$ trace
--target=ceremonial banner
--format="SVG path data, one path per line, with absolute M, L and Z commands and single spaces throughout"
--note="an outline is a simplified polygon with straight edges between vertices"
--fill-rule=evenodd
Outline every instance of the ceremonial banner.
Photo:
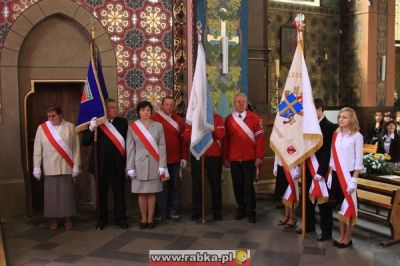
M 194 157 L 198 159 L 201 157 L 213 142 L 212 131 L 214 130 L 213 111 L 211 95 L 208 85 L 206 71 L 206 63 L 205 54 L 201 43 L 198 43 L 198 50 L 197 59 L 192 88 L 190 95 L 186 118 L 188 124 L 192 125 L 190 149 Z
M 93 40 L 90 47 L 91 51 L 91 57 L 88 69 L 87 76 L 82 94 L 79 112 L 77 122 L 76 129 L 75 129 L 77 133 L 84 130 L 88 128 L 90 121 L 93 117 L 97 117 L 97 123 L 101 124 L 107 121 L 106 112 L 105 102 L 104 100 L 108 98 L 108 95 L 102 71 L 100 59 L 100 55 L 95 53 Z
M 270 140 L 270 145 L 272 149 L 279 157 L 282 161 L 282 164 L 288 168 L 297 165 L 313 154 L 322 146 L 323 139 L 313 100 L 312 90 L 306 65 L 303 53 L 301 27 L 303 26 L 301 18 L 298 16 L 295 21 L 298 32 L 298 43 L 286 82 L 277 112 Z

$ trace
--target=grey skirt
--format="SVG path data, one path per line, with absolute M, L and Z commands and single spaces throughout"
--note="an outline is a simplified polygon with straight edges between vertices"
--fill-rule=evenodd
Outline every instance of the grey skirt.
M 75 201 L 73 180 L 71 175 L 57 175 L 53 176 L 44 176 L 44 216 L 51 218 L 58 218 L 71 216 L 75 214 Z
M 132 179 L 131 190 L 132 193 L 139 193 L 137 194 L 146 193 L 157 193 L 162 191 L 162 184 L 160 180 L 161 179 L 147 180 L 138 180 L 137 178 L 133 178 L 135 179 Z

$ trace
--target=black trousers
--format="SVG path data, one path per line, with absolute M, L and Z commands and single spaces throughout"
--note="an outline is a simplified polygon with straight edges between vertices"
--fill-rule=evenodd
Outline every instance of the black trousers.
M 218 157 L 212 156 L 205 156 L 205 169 L 207 172 L 207 179 L 208 179 L 211 191 L 212 206 L 212 210 L 213 214 L 217 214 L 221 211 L 222 205 L 221 179 L 222 169 L 222 159 L 219 155 Z M 201 161 L 196 159 L 195 157 L 191 155 L 191 164 L 192 186 L 192 199 L 194 214 L 200 215 L 202 207 L 201 196 L 202 193 L 201 188 Z
M 104 167 L 104 173 L 99 173 L 99 200 L 100 218 L 100 222 L 104 224 L 107 223 L 108 217 L 108 196 L 110 180 L 112 186 L 114 207 L 113 210 L 115 223 L 124 222 L 126 218 L 125 211 L 126 210 L 125 203 L 124 186 L 125 188 L 125 170 L 119 166 L 117 166 L 114 160 L 109 158 L 105 160 L 106 164 Z
M 239 162 L 237 161 L 231 161 L 230 164 L 231 173 L 233 185 L 234 193 L 237 205 L 237 212 L 241 214 L 246 214 L 249 216 L 256 216 L 255 208 L 256 210 L 255 190 L 253 182 L 255 178 L 256 172 L 255 161 L 253 160 Z
M 332 236 L 333 217 L 332 216 L 332 207 L 329 202 L 322 204 L 317 204 L 312 202 L 308 196 L 306 201 L 307 206 L 306 213 L 307 214 L 306 231 L 314 231 L 316 222 L 315 213 L 315 205 L 318 205 L 320 216 L 320 221 L 321 235 L 326 236 Z M 306 179 L 307 191 L 309 191 L 313 178 L 310 173 L 308 169 L 306 169 Z

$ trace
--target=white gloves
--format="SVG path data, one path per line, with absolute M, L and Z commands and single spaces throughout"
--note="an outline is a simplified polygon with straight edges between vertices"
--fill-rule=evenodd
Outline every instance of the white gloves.
M 161 168 L 161 166 L 158 170 L 159 177 L 160 176 L 165 175 L 165 171 L 166 173 L 165 168 Z
M 185 168 L 187 164 L 187 161 L 185 159 L 181 159 L 180 163 L 180 167 L 183 168 Z
M 76 177 L 77 176 L 81 173 L 80 168 L 79 166 L 73 166 L 72 173 L 72 177 Z
M 41 169 L 39 168 L 34 168 L 33 170 L 33 174 L 34 178 L 38 180 L 39 181 L 41 177 Z
M 135 170 L 133 169 L 129 169 L 127 172 L 127 174 L 131 179 L 135 177 L 136 175 Z
M 276 178 L 277 174 L 277 163 L 275 160 L 273 168 L 273 174 Z
M 299 179 L 299 178 L 301 175 L 301 170 L 299 166 L 296 166 L 294 170 L 294 172 L 293 179 L 295 180 Z
M 318 174 L 316 174 L 315 173 L 314 180 L 319 182 L 320 181 L 324 178 Z
M 94 131 L 94 130 L 97 126 L 97 120 L 96 122 L 97 117 L 93 117 L 90 122 L 89 129 L 90 131 Z
M 350 182 L 347 189 L 348 194 L 350 194 L 350 195 L 356 191 L 357 187 L 357 178 L 353 177 L 350 180 Z

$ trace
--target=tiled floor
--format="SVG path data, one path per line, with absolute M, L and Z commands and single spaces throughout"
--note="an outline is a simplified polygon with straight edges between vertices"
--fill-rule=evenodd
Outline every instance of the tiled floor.
M 294 233 L 294 229 L 284 229 L 276 225 L 277 221 L 280 217 L 281 211 L 275 208 L 275 203 L 271 202 L 259 201 L 258 206 L 258 220 L 256 224 L 249 224 L 246 219 L 239 221 L 233 220 L 233 209 L 226 209 L 223 213 L 224 220 L 219 222 L 208 221 L 204 224 L 197 223 L 190 221 L 190 211 L 183 211 L 182 221 L 177 222 L 165 221 L 154 230 L 138 230 L 138 212 L 130 213 L 129 218 L 130 227 L 127 231 L 111 225 L 102 231 L 95 231 L 94 211 L 84 207 L 79 208 L 79 215 L 74 218 L 74 229 L 67 231 L 62 229 L 52 232 L 47 229 L 47 221 L 41 217 L 28 218 L 4 223 L 3 230 L 9 265 L 147 265 L 148 249 L 235 249 L 239 248 L 252 249 L 252 265 L 359 265 L 363 266 L 376 265 L 400 266 L 400 245 L 383 248 L 378 243 L 383 240 L 388 240 L 389 228 L 369 222 L 361 221 L 354 231 L 354 247 L 342 250 L 332 247 L 332 241 L 320 243 L 315 240 L 316 234 L 307 235 L 305 240 Z M 336 223 L 334 236 L 337 236 Z

